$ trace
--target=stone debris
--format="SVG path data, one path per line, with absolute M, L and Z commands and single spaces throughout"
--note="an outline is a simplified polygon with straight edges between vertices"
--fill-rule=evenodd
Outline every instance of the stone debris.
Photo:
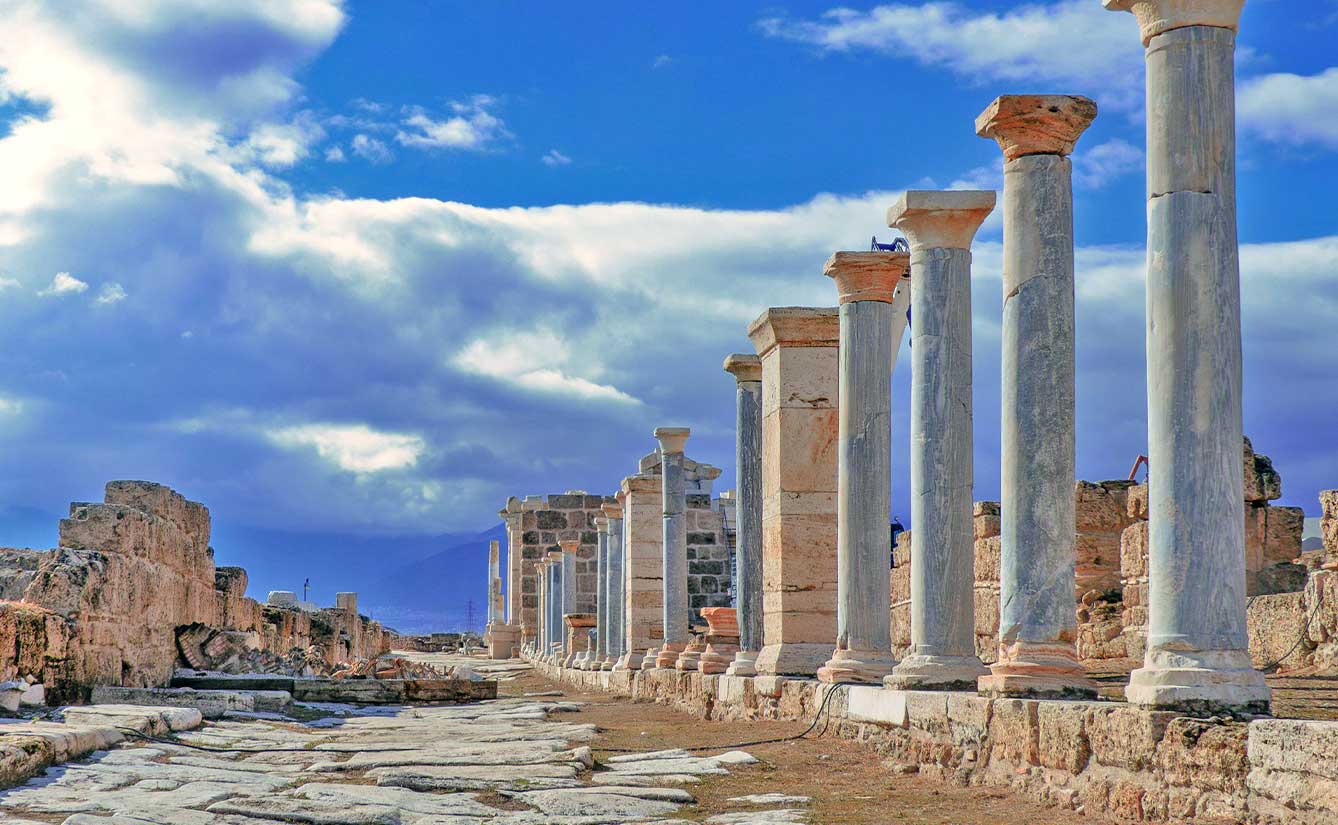
M 790 823 L 806 823 L 806 815 L 803 811 L 791 809 L 778 809 L 775 810 L 725 814 L 713 816 L 708 818 L 704 821 L 713 825 L 786 825 Z
M 789 795 L 778 793 L 765 793 L 730 798 L 726 801 L 742 805 L 797 805 L 808 804 L 813 800 L 807 796 Z

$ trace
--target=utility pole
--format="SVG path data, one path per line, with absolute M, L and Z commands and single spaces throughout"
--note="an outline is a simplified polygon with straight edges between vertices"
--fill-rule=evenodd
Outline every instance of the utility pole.
M 303 587 L 303 602 L 309 601 L 308 600 L 310 581 L 309 577 L 305 579 Z

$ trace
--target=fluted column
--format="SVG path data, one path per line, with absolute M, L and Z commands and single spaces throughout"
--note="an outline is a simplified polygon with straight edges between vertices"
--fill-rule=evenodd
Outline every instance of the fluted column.
M 813 676 L 830 656 L 836 641 L 836 529 L 838 398 L 837 375 L 838 313 L 835 308 L 775 307 L 764 312 L 749 328 L 749 335 L 760 358 L 763 372 L 763 569 L 764 641 L 755 666 L 759 674 Z
M 826 263 L 825 274 L 834 279 L 838 290 L 840 327 L 837 534 L 837 629 L 835 653 L 817 673 L 820 682 L 854 681 L 881 682 L 893 669 L 890 632 L 889 536 L 891 481 L 891 375 L 898 339 L 893 341 L 894 291 L 909 268 L 908 252 L 838 252 Z
M 605 630 L 601 635 L 602 658 L 600 662 L 600 669 L 609 670 L 622 654 L 622 626 L 625 612 L 623 594 L 624 590 L 622 554 L 623 531 L 622 504 L 606 504 L 602 506 L 606 521 L 606 557 L 607 572 L 603 578 L 604 584 L 603 594 L 607 607 L 604 612 Z
M 1126 696 L 1130 703 L 1208 713 L 1223 711 L 1267 711 L 1270 691 L 1248 656 L 1242 472 L 1238 470 L 1243 442 L 1240 295 L 1235 187 L 1234 46 L 1243 0 L 1104 0 L 1108 9 L 1134 12 L 1146 51 L 1147 137 L 1147 329 L 1149 504 L 1149 624 L 1144 666 L 1133 672 Z
M 734 587 L 741 647 L 727 671 L 729 675 L 756 676 L 756 659 L 763 640 L 762 557 L 762 519 L 763 505 L 762 482 L 762 371 L 760 358 L 751 354 L 732 354 L 725 359 L 723 368 L 736 379 L 736 533 Z
M 691 432 L 688 428 L 664 427 L 653 431 L 659 445 L 661 471 L 663 590 L 662 616 L 663 644 L 657 655 L 656 667 L 673 668 L 690 640 L 688 621 L 686 510 L 686 490 L 683 472 L 685 443 Z
M 885 680 L 888 685 L 905 689 L 974 690 L 985 669 L 974 650 L 974 561 L 972 507 L 973 463 L 970 275 L 972 237 L 996 202 L 992 191 L 911 191 L 906 192 L 888 212 L 888 224 L 905 232 L 911 248 L 912 375 L 911 448 L 912 539 L 911 564 L 911 651 Z
M 1073 204 L 1069 153 L 1096 115 L 1096 104 L 1088 98 L 1063 95 L 1011 95 L 998 98 L 977 118 L 977 134 L 997 141 L 1004 154 L 1004 237 L 1002 359 L 1000 627 L 998 658 L 978 684 L 981 692 L 989 696 L 1080 697 L 1095 696 L 1095 687 L 1076 658 L 1075 573 L 1076 512 L 1073 488 L 1076 470 Z

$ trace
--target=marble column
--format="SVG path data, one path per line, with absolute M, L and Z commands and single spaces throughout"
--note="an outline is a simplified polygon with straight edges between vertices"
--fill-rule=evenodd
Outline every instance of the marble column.
M 624 588 L 622 554 L 623 532 L 622 504 L 604 504 L 603 509 L 607 523 L 607 570 L 604 593 L 607 606 L 605 614 L 606 630 L 602 644 L 603 654 L 601 669 L 609 671 L 622 654 L 622 627 L 625 610 L 623 596 Z
M 626 647 L 614 670 L 636 670 L 654 666 L 656 653 L 663 637 L 662 622 L 663 591 L 662 558 L 662 517 L 660 476 L 648 473 L 641 473 L 623 478 L 621 492 L 624 499 L 624 535 L 623 554 L 625 582 L 625 621 L 624 634 Z
M 518 497 L 508 497 L 506 507 L 498 512 L 505 523 L 507 550 L 505 602 L 505 622 L 518 628 L 524 642 L 534 642 L 538 616 L 532 607 L 528 612 L 524 608 L 524 566 L 534 564 L 524 560 L 522 551 L 523 507 Z M 536 581 L 535 595 L 538 590 Z
M 663 644 L 657 655 L 656 667 L 673 668 L 690 641 L 689 624 L 689 603 L 687 589 L 687 559 L 686 490 L 684 476 L 684 447 L 691 430 L 683 427 L 663 427 L 653 430 L 659 446 L 661 473 L 663 588 L 662 618 Z
M 488 570 L 488 625 L 501 624 L 503 615 L 502 602 L 503 595 L 501 591 L 502 581 L 500 574 L 500 549 L 498 541 L 492 540 L 489 545 Z
M 576 580 L 576 558 L 580 545 L 579 539 L 559 540 L 561 551 L 561 610 L 559 617 L 562 630 L 562 648 L 564 652 L 563 659 L 567 658 L 567 652 L 576 649 L 566 616 L 577 613 Z
M 534 628 L 535 632 L 533 640 L 534 646 L 532 653 L 537 656 L 544 649 L 546 633 L 547 589 L 547 572 L 543 563 L 539 562 L 535 566 L 537 577 L 537 599 L 539 620 Z
M 911 248 L 912 368 L 911 427 L 912 548 L 911 553 L 911 650 L 884 683 L 904 689 L 973 690 L 987 671 L 975 652 L 974 601 L 972 382 L 970 280 L 972 236 L 996 204 L 994 191 L 930 191 L 908 190 L 888 212 L 888 224 L 905 232 Z
M 762 537 L 763 494 L 762 487 L 762 371 L 760 358 L 750 354 L 732 354 L 725 359 L 723 368 L 736 379 L 736 535 L 734 585 L 740 641 L 740 647 L 727 671 L 728 675 L 756 676 L 756 660 L 763 638 Z
M 1134 13 L 1146 51 L 1147 215 L 1147 319 L 1149 543 L 1149 624 L 1144 666 L 1133 672 L 1125 695 L 1130 703 L 1205 713 L 1268 710 L 1270 691 L 1248 656 L 1242 474 L 1239 470 L 1242 439 L 1242 371 L 1239 270 L 1235 192 L 1234 47 L 1243 0 L 1103 0 L 1106 8 Z
M 562 562 L 563 554 L 559 551 L 549 551 L 547 555 L 551 578 L 549 597 L 549 617 L 550 625 L 547 654 L 553 662 L 560 661 L 559 653 L 564 646 L 565 636 L 565 624 L 563 620 L 563 569 Z
M 836 529 L 838 409 L 837 362 L 839 322 L 836 308 L 771 307 L 750 325 L 749 335 L 762 364 L 763 611 L 763 647 L 755 662 L 758 674 L 812 676 L 829 658 L 836 644 Z
M 596 611 L 595 645 L 590 660 L 592 669 L 597 669 L 606 656 L 606 651 L 608 628 L 608 584 L 607 580 L 609 569 L 608 559 L 609 545 L 609 526 L 607 517 L 599 516 L 594 519 L 594 525 L 597 531 L 596 574 Z
M 1095 696 L 1095 687 L 1076 658 L 1075 575 L 1076 514 L 1073 487 L 1076 471 L 1073 204 L 1069 152 L 1097 114 L 1096 104 L 1088 98 L 1064 95 L 1010 95 L 997 98 L 976 120 L 978 135 L 996 140 L 1004 154 L 1004 232 L 1002 362 L 1000 620 L 998 658 L 978 686 L 988 696 L 1079 698 Z
M 894 292 L 909 269 L 909 252 L 838 252 L 826 263 L 825 274 L 834 279 L 838 290 L 840 334 L 838 386 L 837 629 L 835 653 L 817 673 L 820 682 L 856 681 L 880 683 L 892 670 L 890 623 L 889 539 L 891 479 L 891 374 L 899 338 L 893 340 Z

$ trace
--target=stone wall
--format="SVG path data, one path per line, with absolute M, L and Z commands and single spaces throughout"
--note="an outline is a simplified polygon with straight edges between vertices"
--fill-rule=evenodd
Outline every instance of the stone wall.
M 74 503 L 59 526 L 59 547 L 50 551 L 0 550 L 0 650 L 0 680 L 30 675 L 46 684 L 54 701 L 81 700 L 94 685 L 165 686 L 178 662 L 178 631 L 187 627 L 220 628 L 251 635 L 245 644 L 280 657 L 315 646 L 329 664 L 378 655 L 389 641 L 379 624 L 345 611 L 331 610 L 313 613 L 264 607 L 245 596 L 246 574 L 241 568 L 214 568 L 208 509 L 163 486 L 146 482 L 116 481 L 107 484 L 103 503 Z
M 537 667 L 547 675 L 581 687 L 671 705 L 707 719 L 773 719 L 811 722 L 828 693 L 829 732 L 873 747 L 891 773 L 909 771 L 961 786 L 1003 787 L 1049 805 L 1128 821 L 1217 822 L 1328 825 L 1337 822 L 1338 774 L 1332 767 L 1338 752 L 1338 723 L 1263 718 L 1246 723 L 1217 719 L 1190 719 L 1171 712 L 1144 710 L 1117 702 L 990 699 L 970 693 L 900 691 L 877 686 L 835 687 L 806 679 L 718 676 L 662 670 L 639 672 L 595 672 L 564 669 L 541 663 Z
M 1320 492 L 1321 516 L 1321 540 L 1325 553 L 1330 561 L 1338 559 L 1338 490 L 1326 490 Z
M 519 544 L 517 548 L 508 545 L 508 566 L 519 564 L 519 575 L 506 577 L 513 584 L 519 581 L 521 617 L 510 620 L 530 628 L 538 627 L 538 582 L 534 565 L 550 551 L 561 552 L 559 541 L 576 540 L 580 542 L 576 560 L 576 612 L 594 613 L 597 585 L 597 560 L 598 535 L 594 519 L 603 517 L 602 504 L 614 502 L 614 498 L 588 494 L 582 491 L 572 491 L 561 495 L 529 496 L 519 503 L 518 531 Z
M 725 520 L 709 493 L 688 493 L 686 514 L 687 528 L 688 590 L 692 624 L 704 626 L 705 621 L 699 612 L 704 607 L 731 607 L 732 570 L 730 563 L 729 536 L 725 528 Z

